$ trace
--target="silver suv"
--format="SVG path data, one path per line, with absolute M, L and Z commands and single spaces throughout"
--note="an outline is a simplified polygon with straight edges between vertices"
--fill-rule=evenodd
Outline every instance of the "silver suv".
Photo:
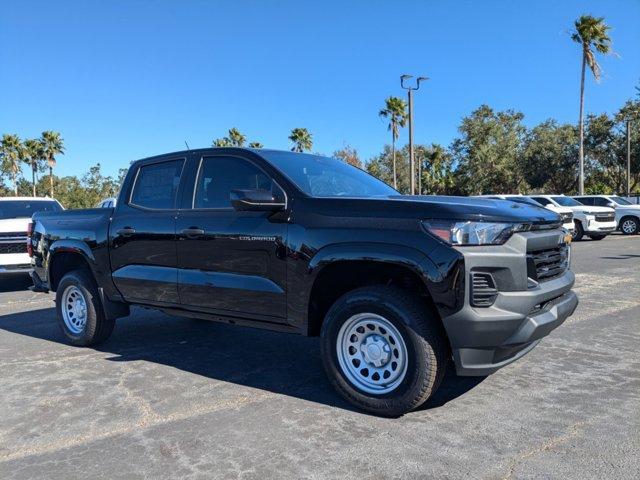
M 588 206 L 597 206 L 613 208 L 615 211 L 615 219 L 617 224 L 617 228 L 625 235 L 632 235 L 640 233 L 640 206 L 632 203 L 626 199 L 615 195 L 585 195 L 583 196 L 574 196 L 573 198 Z

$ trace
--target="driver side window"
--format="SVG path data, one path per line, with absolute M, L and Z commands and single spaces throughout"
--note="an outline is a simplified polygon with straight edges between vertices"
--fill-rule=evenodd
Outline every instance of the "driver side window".
M 236 189 L 259 189 L 274 192 L 280 188 L 259 168 L 252 163 L 242 158 L 221 156 L 204 157 L 201 161 L 193 199 L 193 209 L 217 209 L 232 208 L 230 201 L 230 191 Z

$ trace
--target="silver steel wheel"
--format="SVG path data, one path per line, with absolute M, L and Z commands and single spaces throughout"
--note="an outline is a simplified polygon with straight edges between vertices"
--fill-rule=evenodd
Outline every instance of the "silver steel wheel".
M 355 387 L 364 392 L 371 394 L 385 394 L 394 390 L 402 381 L 406 374 L 408 363 L 407 347 L 400 333 L 390 321 L 379 315 L 371 313 L 360 313 L 349 318 L 342 326 L 337 336 L 336 345 L 337 356 L 342 372 Z
M 67 328 L 72 334 L 77 335 L 83 332 L 85 328 L 87 319 L 87 302 L 81 290 L 74 285 L 70 285 L 63 291 L 61 310 L 64 322 Z
M 632 234 L 636 232 L 637 226 L 636 222 L 635 221 L 631 219 L 626 219 L 622 224 L 622 231 L 626 234 Z

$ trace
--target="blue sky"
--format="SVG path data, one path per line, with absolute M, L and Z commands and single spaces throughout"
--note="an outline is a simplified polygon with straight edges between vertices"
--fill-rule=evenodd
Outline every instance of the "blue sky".
M 136 158 L 183 149 L 186 139 L 191 148 L 207 146 L 234 125 L 252 139 L 274 148 L 289 148 L 287 137 L 293 127 L 307 127 L 314 135 L 314 151 L 329 154 L 346 143 L 356 147 L 365 160 L 379 152 L 389 138 L 386 126 L 377 114 L 387 96 L 405 94 L 399 87 L 399 74 L 408 73 L 432 77 L 415 96 L 415 136 L 417 142 L 450 144 L 461 118 L 484 102 L 498 109 L 521 109 L 529 126 L 552 116 L 562 122 L 577 122 L 580 50 L 568 37 L 574 19 L 584 12 L 606 17 L 618 56 L 601 60 L 605 76 L 600 84 L 587 80 L 587 112 L 612 112 L 633 95 L 640 80 L 640 1 L 354 1 L 82 1 L 12 1 L 3 3 L 0 19 L 0 133 L 16 133 L 22 137 L 38 136 L 44 129 L 60 130 L 68 150 L 59 160 L 58 174 L 80 174 L 99 161 L 110 175 Z

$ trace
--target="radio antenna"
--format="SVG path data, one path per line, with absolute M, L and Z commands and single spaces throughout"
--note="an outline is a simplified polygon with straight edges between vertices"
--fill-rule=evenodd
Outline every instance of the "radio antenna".
M 187 148 L 187 150 L 190 150 L 190 148 L 186 140 L 184 142 Z

